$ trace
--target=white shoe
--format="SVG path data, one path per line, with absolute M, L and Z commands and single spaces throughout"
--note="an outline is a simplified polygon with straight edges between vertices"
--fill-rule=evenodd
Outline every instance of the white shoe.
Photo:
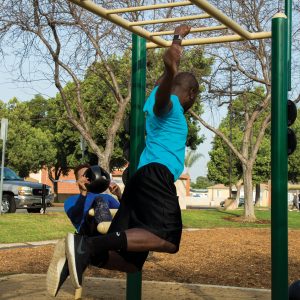
M 65 252 L 65 239 L 60 239 L 62 240 L 59 240 L 55 247 L 52 259 L 49 266 L 46 277 L 46 282 L 47 290 L 49 294 L 55 297 L 57 294 L 62 285 L 65 281 L 69 275 L 68 263 L 67 260 Z

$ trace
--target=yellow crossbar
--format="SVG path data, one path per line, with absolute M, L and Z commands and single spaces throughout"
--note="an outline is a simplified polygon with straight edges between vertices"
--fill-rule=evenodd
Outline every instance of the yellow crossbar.
M 200 45 L 209 44 L 222 43 L 227 42 L 242 41 L 246 39 L 238 35 L 226 35 L 228 36 L 211 37 L 203 38 L 199 38 L 184 40 L 182 42 L 182 46 Z M 261 32 L 257 33 L 251 33 L 251 36 L 249 40 L 262 39 L 267 38 L 271 38 L 271 32 Z M 146 43 L 147 49 L 156 48 L 160 48 L 154 43 Z M 171 46 L 172 41 L 168 41 L 167 47 Z
M 177 22 L 186 21 L 190 20 L 201 19 L 209 18 L 212 17 L 208 14 L 201 14 L 199 15 L 188 16 L 180 17 L 168 18 L 164 19 L 148 20 L 142 21 L 130 22 L 130 26 L 136 26 L 152 24 L 166 23 Z
M 159 36 L 173 34 L 173 30 L 157 32 L 150 32 L 138 25 L 142 25 L 175 22 L 207 18 L 213 18 L 219 21 L 223 25 L 199 28 L 192 28 L 191 33 L 218 30 L 229 28 L 236 34 L 216 37 L 198 38 L 183 40 L 182 45 L 184 46 L 210 44 L 247 40 L 262 39 L 271 37 L 271 32 L 265 32 L 251 33 L 244 29 L 238 24 L 212 5 L 206 0 L 194 0 L 151 5 L 143 7 L 140 6 L 108 10 L 90 0 L 68 0 L 103 18 L 114 23 L 119 26 L 148 40 L 147 48 L 167 47 L 171 45 L 171 41 L 167 41 Z M 145 10 L 180 6 L 189 5 L 193 4 L 204 11 L 204 14 L 174 18 L 129 22 L 116 14 L 133 11 Z
M 107 14 L 107 10 L 102 7 L 89 0 L 68 0 L 76 4 L 97 15 L 118 25 L 131 32 L 143 37 L 148 40 L 150 40 L 155 43 L 161 47 L 166 47 L 167 45 L 167 41 L 159 37 L 154 36 L 152 37 L 148 31 L 140 27 L 136 26 L 129 26 L 130 22 L 126 20 L 115 14 Z
M 202 9 L 216 19 L 236 33 L 246 39 L 250 39 L 250 34 L 251 33 L 246 30 L 244 30 L 241 26 L 231 19 L 225 15 L 219 10 L 215 7 L 205 0 L 191 0 L 191 2 L 197 6 Z
M 194 33 L 210 31 L 221 30 L 226 29 L 228 28 L 224 25 L 220 25 L 216 26 L 204 27 L 196 28 L 192 28 L 190 31 L 190 33 Z M 169 30 L 171 31 L 163 31 L 150 33 L 151 36 L 170 35 L 174 34 L 174 30 Z

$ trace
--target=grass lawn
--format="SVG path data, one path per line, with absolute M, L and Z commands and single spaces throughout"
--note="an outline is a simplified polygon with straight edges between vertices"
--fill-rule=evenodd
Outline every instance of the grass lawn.
M 45 214 L 4 214 L 0 215 L 0 243 L 10 243 L 23 242 L 38 241 L 56 239 L 60 238 L 65 236 L 67 232 L 74 232 L 74 228 L 67 217 L 65 213 L 61 212 L 53 212 Z
M 48 240 L 61 238 L 65 236 L 67 232 L 74 232 L 74 229 L 65 213 L 61 212 L 52 212 L 44 215 L 36 214 L 8 214 L 0 215 L 0 243 L 7 243 L 26 242 Z M 209 210 L 182 210 L 182 217 L 184 228 L 234 228 L 232 227 L 239 228 L 247 227 L 258 228 L 270 228 L 270 210 L 264 210 L 256 209 L 255 213 L 258 220 L 257 223 L 236 222 L 229 219 L 243 215 L 243 210 L 239 209 L 234 211 L 226 211 L 215 209 L 211 209 Z M 295 211 L 288 212 L 289 224 L 289 229 L 300 229 L 300 214 Z
M 226 228 L 241 228 L 245 227 L 258 228 L 271 228 L 271 211 L 268 209 L 255 209 L 255 214 L 257 219 L 257 223 L 241 222 L 236 222 L 232 220 L 244 214 L 244 209 L 239 209 L 231 211 L 220 210 L 216 209 L 212 209 L 210 210 L 182 210 L 182 216 L 183 224 L 185 228 L 215 228 L 219 227 Z M 296 211 L 288 211 L 288 227 L 291 229 L 300 229 L 300 214 Z

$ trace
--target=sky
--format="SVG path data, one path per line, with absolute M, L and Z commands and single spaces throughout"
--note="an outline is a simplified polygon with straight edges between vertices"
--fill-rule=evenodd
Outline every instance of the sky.
M 33 83 L 20 83 L 14 79 L 18 76 L 15 74 L 9 73 L 3 66 L 0 70 L 0 99 L 5 102 L 9 100 L 14 97 L 16 97 L 21 101 L 27 101 L 33 98 L 35 94 L 40 94 L 47 98 L 48 97 L 52 97 L 56 95 L 57 91 L 56 87 L 54 85 L 44 81 L 40 81 Z M 200 134 L 205 135 L 205 141 L 200 145 L 196 151 L 204 155 L 191 167 L 189 171 L 192 181 L 195 182 L 198 176 L 207 176 L 207 162 L 209 161 L 209 157 L 208 153 L 211 148 L 211 143 L 213 139 L 214 134 L 203 126 L 201 126 Z M 214 120 L 215 125 L 219 122 L 221 117 L 222 113 L 218 112 L 211 112 L 208 110 L 204 113 L 203 118 L 211 124 L 210 120 Z

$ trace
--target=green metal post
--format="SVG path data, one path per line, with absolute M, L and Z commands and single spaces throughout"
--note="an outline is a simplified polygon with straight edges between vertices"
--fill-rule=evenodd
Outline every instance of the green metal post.
M 144 148 L 145 140 L 145 120 L 143 110 L 145 100 L 146 80 L 146 40 L 134 34 L 132 36 L 132 87 L 131 91 L 132 95 L 131 102 L 130 129 L 130 153 L 129 176 L 131 176 L 136 171 L 140 156 Z M 142 272 L 136 272 L 138 273 L 127 274 L 127 286 L 126 299 L 131 300 L 136 300 L 141 299 L 142 281 Z
M 292 40 L 292 0 L 285 0 L 285 13 L 287 17 L 287 24 L 288 28 L 287 35 L 287 50 L 288 72 L 288 91 L 291 91 L 291 58 L 292 52 L 291 48 Z
M 277 13 L 272 20 L 272 95 L 271 116 L 272 120 L 271 125 L 271 197 L 272 204 L 271 209 L 271 217 L 272 277 L 272 300 L 281 300 L 288 299 L 288 235 L 287 212 L 287 173 L 288 169 L 287 162 L 287 97 L 288 91 L 287 87 L 288 83 L 287 64 L 287 19 L 286 15 L 282 13 Z

